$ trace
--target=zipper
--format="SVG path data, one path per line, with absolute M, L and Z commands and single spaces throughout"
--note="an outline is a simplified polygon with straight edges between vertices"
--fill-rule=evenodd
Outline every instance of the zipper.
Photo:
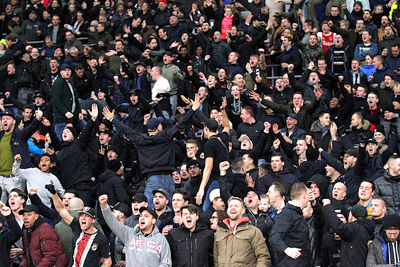
M 42 242 L 44 251 L 48 251 L 46 249 L 46 244 L 44 240 Z
M 193 252 L 192 254 L 193 250 L 193 243 L 192 234 L 190 231 L 190 266 L 193 266 Z

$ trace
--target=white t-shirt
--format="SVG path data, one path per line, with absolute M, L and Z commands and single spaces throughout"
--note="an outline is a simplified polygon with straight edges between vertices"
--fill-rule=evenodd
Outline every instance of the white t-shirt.
M 152 99 L 156 99 L 158 97 L 156 97 L 158 93 L 165 93 L 170 91 L 170 86 L 169 82 L 166 78 L 162 77 L 155 82 L 155 83 L 152 89 Z

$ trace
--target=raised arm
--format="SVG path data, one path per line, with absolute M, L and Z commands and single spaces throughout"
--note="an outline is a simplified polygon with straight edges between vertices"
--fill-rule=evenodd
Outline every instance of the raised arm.
M 56 190 L 52 184 L 49 184 L 45 186 L 48 191 L 52 194 L 52 198 L 54 206 L 57 211 L 66 224 L 69 225 L 72 223 L 73 219 L 73 218 L 66 209 L 60 198 L 57 194 Z

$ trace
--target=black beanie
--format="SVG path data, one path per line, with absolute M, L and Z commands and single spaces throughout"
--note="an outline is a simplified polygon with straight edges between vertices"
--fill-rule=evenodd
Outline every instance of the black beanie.
M 396 214 L 389 214 L 391 215 L 386 215 L 383 219 L 383 223 L 382 228 L 386 230 L 386 229 L 397 228 L 395 229 L 400 229 L 400 216 Z
M 70 131 L 74 137 L 75 139 L 78 135 L 78 134 L 75 128 L 71 127 L 66 127 L 66 129 L 70 130 Z
M 115 159 L 108 162 L 108 169 L 109 169 L 114 172 L 117 172 L 120 168 L 122 164 L 123 163 L 119 160 Z

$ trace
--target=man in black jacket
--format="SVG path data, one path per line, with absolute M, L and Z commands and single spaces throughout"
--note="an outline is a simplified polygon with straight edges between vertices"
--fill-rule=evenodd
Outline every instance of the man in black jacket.
M 204 267 L 208 266 L 212 266 L 213 245 L 214 239 L 214 232 L 197 223 L 199 216 L 197 207 L 191 204 L 182 207 L 181 212 L 183 223 L 179 228 L 172 229 L 166 236 L 171 249 L 173 266 L 200 266 Z
M 303 216 L 302 210 L 306 207 L 309 201 L 309 196 L 307 187 L 302 183 L 296 183 L 291 188 L 290 192 L 292 200 L 288 202 L 276 219 L 272 228 L 269 241 L 271 246 L 277 254 L 277 259 L 276 266 L 311 267 L 311 249 L 308 228 L 305 218 Z
M 60 181 L 65 189 L 74 189 L 76 192 L 78 197 L 82 199 L 87 207 L 91 201 L 91 196 L 90 192 L 92 173 L 90 168 L 87 148 L 91 135 L 91 133 L 98 116 L 98 109 L 96 104 L 93 104 L 90 112 L 91 118 L 84 129 L 78 137 L 76 130 L 72 127 L 66 127 L 62 133 L 62 138 L 63 142 L 61 145 L 62 147 L 60 151 L 57 155 L 57 165 L 61 174 L 61 178 Z
M 168 192 L 168 198 L 170 198 L 175 187 L 171 174 L 174 170 L 175 157 L 173 137 L 175 136 L 190 119 L 200 106 L 200 99 L 197 94 L 190 111 L 186 113 L 178 123 L 171 128 L 163 130 L 163 126 L 161 122 L 158 118 L 153 118 L 148 121 L 146 125 L 149 134 L 139 133 L 123 124 L 120 120 L 114 120 L 114 113 L 110 112 L 108 108 L 104 108 L 103 114 L 106 119 L 113 122 L 113 123 L 130 141 L 136 145 L 138 150 L 141 174 L 147 177 L 145 190 L 145 194 L 148 199 L 149 207 L 153 208 L 153 190 L 161 188 Z
M 9 262 L 10 258 L 9 255 L 11 246 L 22 236 L 22 231 L 11 212 L 11 209 L 8 207 L 2 207 L 1 212 L 2 216 L 0 216 L 0 261 L 5 266 L 9 266 Z M 7 222 L 8 228 L 4 227 L 4 222 Z
M 330 203 L 330 200 L 324 198 L 323 203 L 324 206 L 322 210 L 325 220 L 330 225 L 334 232 L 340 236 L 342 240 L 340 249 L 341 253 L 340 266 L 345 266 L 362 267 L 366 266 L 366 259 L 368 251 L 368 241 L 372 239 L 372 233 L 373 233 L 375 224 L 372 220 L 366 219 L 367 215 L 366 209 L 360 205 L 353 206 L 350 210 L 348 219 L 348 223 L 344 223 L 339 219 Z

